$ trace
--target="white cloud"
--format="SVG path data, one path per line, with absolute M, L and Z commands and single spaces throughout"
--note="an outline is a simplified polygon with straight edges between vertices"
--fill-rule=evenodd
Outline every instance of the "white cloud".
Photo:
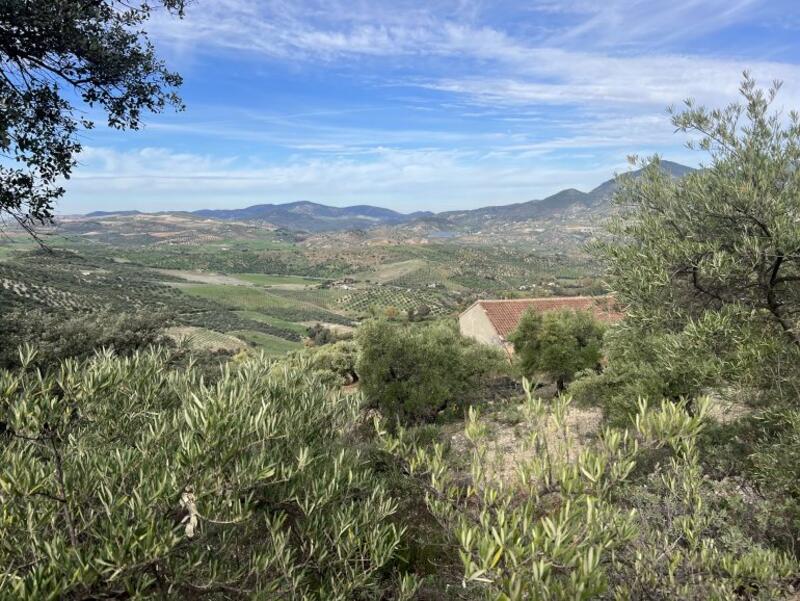
M 307 61 L 339 64 L 354 59 L 437 57 L 447 61 L 440 67 L 417 62 L 419 77 L 384 77 L 380 84 L 420 86 L 497 105 L 522 104 L 632 105 L 665 106 L 691 96 L 711 104 L 733 100 L 744 69 L 750 69 L 764 83 L 780 78 L 787 83 L 783 98 L 800 104 L 800 67 L 793 64 L 720 56 L 703 56 L 661 50 L 666 39 L 697 37 L 753 17 L 755 9 L 770 12 L 761 0 L 679 0 L 659 5 L 647 0 L 608 0 L 598 4 L 578 0 L 536 3 L 532 8 L 545 11 L 564 10 L 581 16 L 576 22 L 562 27 L 547 39 L 530 41 L 481 22 L 480 3 L 431 3 L 420 9 L 420 4 L 372 2 L 340 3 L 335 0 L 295 3 L 266 0 L 222 0 L 190 8 L 186 22 L 158 19 L 155 33 L 167 44 L 189 45 L 196 51 L 223 49 L 284 61 Z M 509 27 L 513 25 L 514 9 L 500 2 L 498 12 L 508 11 Z M 625 45 L 637 42 L 635 54 Z M 527 12 L 526 18 L 535 19 L 536 13 Z
M 662 46 L 680 39 L 692 39 L 753 17 L 755 10 L 764 8 L 766 3 L 762 0 L 675 0 L 671 2 L 654 2 L 650 0 L 610 0 L 588 3 L 583 0 L 572 1 L 566 0 L 560 3 L 562 9 L 585 15 L 579 23 L 559 33 L 559 40 L 563 43 L 590 41 L 594 45 L 606 47 L 633 44 L 642 44 Z
M 667 159 L 688 160 L 676 150 L 682 139 L 674 136 L 663 108 L 690 96 L 715 107 L 735 99 L 742 71 L 748 67 L 762 84 L 778 78 L 787 82 L 778 103 L 800 107 L 800 66 L 779 61 L 751 60 L 737 56 L 692 54 L 679 48 L 675 41 L 695 39 L 749 19 L 767 5 L 758 0 L 677 0 L 660 6 L 648 0 L 485 2 L 477 0 L 386 1 L 376 0 L 215 0 L 191 5 L 185 23 L 159 16 L 151 28 L 161 46 L 202 61 L 223 51 L 230 59 L 253 58 L 247 68 L 269 60 L 301 70 L 321 65 L 331 73 L 361 80 L 356 84 L 398 91 L 398 106 L 429 111 L 430 117 L 401 129 L 381 115 L 370 121 L 343 116 L 376 107 L 355 105 L 328 111 L 321 92 L 318 106 L 293 112 L 248 111 L 234 106 L 191 112 L 152 125 L 159 147 L 122 152 L 88 147 L 61 209 L 65 212 L 112 206 L 149 209 L 215 207 L 308 199 L 331 204 L 380 203 L 404 210 L 453 208 L 520 201 L 547 195 L 565 187 L 592 188 L 623 166 L 626 153 L 667 151 Z M 215 148 L 209 141 L 242 142 L 254 156 L 260 148 L 269 148 L 272 159 L 226 153 L 180 153 L 166 148 L 176 136 L 198 142 L 198 147 Z M 205 65 L 193 75 L 208 76 Z
M 183 22 L 159 14 L 152 30 L 163 42 L 193 45 L 196 51 L 211 46 L 276 57 L 331 59 L 340 56 L 390 56 L 413 55 L 463 56 L 482 59 L 524 60 L 531 46 L 569 46 L 570 41 L 580 41 L 582 48 L 598 48 L 643 42 L 650 47 L 678 38 L 692 39 L 763 14 L 773 14 L 781 3 L 769 3 L 762 0 L 674 0 L 669 3 L 655 3 L 650 0 L 606 0 L 602 2 L 575 0 L 530 3 L 462 1 L 429 2 L 308 0 L 301 3 L 276 0 L 217 0 L 191 5 Z M 510 30 L 530 31 L 532 26 L 553 33 L 544 43 L 530 43 L 509 35 Z M 575 18 L 555 28 L 544 15 L 557 12 L 571 14 Z
M 86 212 L 100 207 L 151 210 L 244 206 L 264 202 L 286 202 L 304 199 L 335 205 L 367 203 L 388 206 L 407 211 L 426 209 L 441 210 L 517 202 L 546 196 L 568 186 L 590 189 L 610 177 L 616 169 L 625 169 L 623 157 L 611 162 L 598 161 L 589 169 L 565 167 L 562 163 L 528 157 L 525 149 L 499 157 L 458 151 L 377 149 L 367 161 L 338 158 L 297 159 L 278 165 L 252 159 L 174 153 L 166 149 L 152 148 L 123 152 L 105 148 L 89 148 L 83 156 L 83 164 L 67 184 L 68 194 L 60 209 L 61 213 Z
M 688 98 L 715 105 L 736 100 L 743 70 L 749 70 L 762 84 L 767 85 L 776 79 L 784 81 L 781 100 L 792 105 L 800 104 L 800 66 L 785 63 L 703 58 L 681 55 L 626 57 L 612 57 L 554 49 L 531 50 L 531 68 L 526 72 L 518 72 L 514 75 L 485 76 L 481 75 L 456 78 L 443 78 L 418 84 L 433 89 L 465 95 L 489 105 L 576 105 L 607 108 L 613 106 L 629 111 L 639 106 L 664 108 Z

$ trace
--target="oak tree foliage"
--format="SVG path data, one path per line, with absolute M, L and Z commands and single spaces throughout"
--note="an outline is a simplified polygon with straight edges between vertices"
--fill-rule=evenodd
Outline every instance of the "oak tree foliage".
M 179 75 L 167 69 L 143 28 L 156 10 L 164 10 L 181 17 L 186 0 L 6 0 L 0 3 L 0 155 L 4 159 L 0 165 L 0 216 L 9 216 L 29 230 L 52 219 L 54 203 L 65 193 L 60 181 L 69 177 L 81 150 L 80 131 L 94 127 L 92 109 L 102 111 L 110 128 L 139 130 L 145 112 L 160 112 L 169 106 L 182 107 L 175 90 L 182 83 Z

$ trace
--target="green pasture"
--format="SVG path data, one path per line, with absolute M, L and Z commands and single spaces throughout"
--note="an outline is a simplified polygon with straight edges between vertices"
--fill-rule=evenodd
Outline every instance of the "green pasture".
M 230 333 L 238 338 L 251 344 L 258 349 L 269 355 L 282 355 L 288 352 L 302 348 L 302 344 L 290 341 L 257 331 L 247 330 L 242 331 L 234 331 Z

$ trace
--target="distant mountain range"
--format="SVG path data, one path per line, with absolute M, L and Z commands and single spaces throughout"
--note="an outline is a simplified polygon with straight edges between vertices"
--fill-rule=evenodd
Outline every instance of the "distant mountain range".
M 240 209 L 200 210 L 190 213 L 198 217 L 223 220 L 248 221 L 260 221 L 291 230 L 314 232 L 366 229 L 379 226 L 391 226 L 420 223 L 444 229 L 467 229 L 480 228 L 488 223 L 528 221 L 594 214 L 601 215 L 610 211 L 610 202 L 617 185 L 615 179 L 610 179 L 587 193 L 573 188 L 566 189 L 540 200 L 461 211 L 449 211 L 440 213 L 420 212 L 405 214 L 388 209 L 367 205 L 344 207 L 334 207 L 306 201 L 301 201 L 284 204 L 260 204 Z M 671 161 L 661 161 L 661 167 L 673 177 L 682 177 L 694 169 Z M 98 211 L 85 216 L 90 217 L 105 217 L 115 215 L 136 215 L 139 211 L 126 211 L 112 212 Z
M 611 209 L 611 201 L 618 184 L 613 178 L 604 182 L 589 192 L 585 192 L 572 188 L 566 189 L 540 200 L 535 200 L 507 205 L 492 206 L 466 211 L 451 211 L 437 214 L 431 219 L 443 227 L 452 226 L 461 228 L 470 227 L 482 227 L 493 222 L 515 222 L 533 220 L 545 220 L 560 217 L 579 217 L 591 214 L 598 215 L 608 214 Z M 675 178 L 680 178 L 693 171 L 691 167 L 668 161 L 661 161 L 661 168 Z M 630 172 L 634 177 L 638 176 L 641 170 Z
M 84 216 L 89 217 L 98 217 L 121 216 L 127 216 L 143 214 L 139 211 L 135 210 L 124 210 L 122 211 L 96 211 L 89 213 Z
M 367 205 L 344 207 L 334 207 L 306 201 L 300 201 L 284 204 L 260 204 L 241 209 L 221 210 L 205 210 L 193 211 L 194 215 L 206 218 L 244 221 L 255 220 L 267 222 L 286 229 L 312 231 L 316 232 L 349 229 L 366 229 L 377 226 L 397 225 L 423 218 L 431 217 L 435 214 L 428 212 L 417 212 L 410 214 L 404 214 L 389 209 Z

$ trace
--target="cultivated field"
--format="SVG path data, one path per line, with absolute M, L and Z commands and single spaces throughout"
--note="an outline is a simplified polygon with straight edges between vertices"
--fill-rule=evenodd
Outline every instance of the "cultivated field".
M 300 347 L 311 324 L 322 323 L 346 332 L 365 318 L 385 315 L 402 319 L 407 313 L 420 313 L 431 319 L 452 317 L 476 298 L 590 293 L 602 291 L 592 277 L 595 268 L 585 255 L 537 252 L 524 244 L 496 244 L 474 239 L 418 239 L 399 231 L 329 233 L 310 236 L 247 223 L 224 222 L 173 215 L 140 215 L 68 220 L 43 233 L 50 250 L 42 250 L 27 236 L 16 230 L 0 238 L 0 307 L 24 307 L 91 315 L 95 312 L 156 312 L 164 315 L 169 332 L 199 347 L 232 351 L 247 347 L 277 355 Z

